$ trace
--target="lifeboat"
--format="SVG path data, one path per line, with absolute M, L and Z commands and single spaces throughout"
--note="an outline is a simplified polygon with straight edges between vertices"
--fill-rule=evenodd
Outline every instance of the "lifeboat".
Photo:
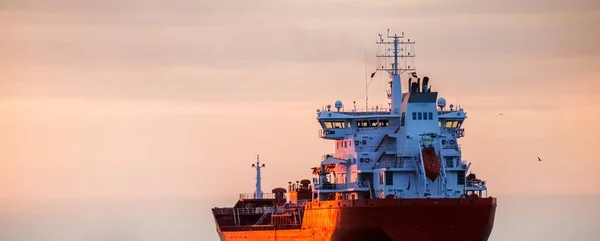
M 440 173 L 440 165 L 438 156 L 436 155 L 434 147 L 424 147 L 421 152 L 422 152 L 424 167 L 426 175 L 430 180 L 435 181 L 439 175 Z

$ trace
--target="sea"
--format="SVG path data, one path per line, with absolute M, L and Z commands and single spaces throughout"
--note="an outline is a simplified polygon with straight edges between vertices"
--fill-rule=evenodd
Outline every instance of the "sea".
M 210 211 L 213 206 L 228 206 L 235 202 L 234 198 L 230 200 L 202 199 L 139 199 L 135 200 L 103 199 L 22 199 L 0 200 L 0 241 L 219 241 Z M 578 196 L 514 196 L 499 196 L 495 225 L 489 241 L 600 241 L 600 195 Z

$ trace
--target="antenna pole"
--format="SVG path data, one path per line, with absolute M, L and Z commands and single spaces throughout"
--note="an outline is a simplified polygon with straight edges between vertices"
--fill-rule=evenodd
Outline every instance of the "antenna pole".
M 258 199 L 262 199 L 263 195 L 262 189 L 261 186 L 261 174 L 260 169 L 265 167 L 263 163 L 261 167 L 259 156 L 257 154 L 256 165 L 253 164 L 252 166 L 256 168 L 256 183 L 255 198 Z
M 403 72 L 415 69 L 405 63 L 405 67 L 400 68 L 399 59 L 405 61 L 409 58 L 415 57 L 414 53 L 409 52 L 404 46 L 406 45 L 415 44 L 415 42 L 410 40 L 406 41 L 400 39 L 404 38 L 404 32 L 400 35 L 396 34 L 390 36 L 389 29 L 386 38 L 392 40 L 384 40 L 383 36 L 379 33 L 379 39 L 375 44 L 380 44 L 385 46 L 385 52 L 376 56 L 379 58 L 392 58 L 393 62 L 390 67 L 384 66 L 377 68 L 377 71 L 386 71 L 391 75 L 392 81 L 390 95 L 392 100 L 391 107 L 391 112 L 396 115 L 400 115 L 401 112 L 402 92 L 400 76 Z
M 368 110 L 368 81 L 367 64 L 367 51 L 365 46 L 364 59 L 364 64 L 365 82 L 365 91 L 366 95 L 365 104 L 365 110 Z

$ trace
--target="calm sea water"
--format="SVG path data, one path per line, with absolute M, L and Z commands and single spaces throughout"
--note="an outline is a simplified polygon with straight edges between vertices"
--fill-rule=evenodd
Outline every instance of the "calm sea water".
M 228 205 L 230 200 L 131 200 L 127 201 L 107 200 L 0 200 L 0 241 L 214 241 L 218 241 L 210 211 L 211 206 Z M 499 205 L 491 241 L 565 241 L 600 241 L 600 196 L 513 197 L 499 197 Z

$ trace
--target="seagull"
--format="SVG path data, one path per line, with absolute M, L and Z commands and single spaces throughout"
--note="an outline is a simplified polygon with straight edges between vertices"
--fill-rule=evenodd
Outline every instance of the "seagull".
M 538 157 L 538 162 L 542 161 L 540 157 Z
M 499 116 L 503 115 L 503 113 L 499 113 L 499 114 L 496 115 Z

